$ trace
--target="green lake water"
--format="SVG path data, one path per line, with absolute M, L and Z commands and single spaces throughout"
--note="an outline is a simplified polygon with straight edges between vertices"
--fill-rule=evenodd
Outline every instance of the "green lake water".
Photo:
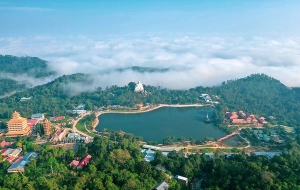
M 211 124 L 204 123 L 203 121 L 207 113 L 211 119 L 213 112 L 213 108 L 206 108 L 188 107 L 182 108 L 164 107 L 149 112 L 133 114 L 127 114 L 111 113 L 103 114 L 99 116 L 99 124 L 96 129 L 101 132 L 105 127 L 109 130 L 114 130 L 118 131 L 121 130 L 127 133 L 131 133 L 137 136 L 142 136 L 144 141 L 156 141 L 161 144 L 163 139 L 169 136 L 175 136 L 175 140 L 180 137 L 184 137 L 187 139 L 191 137 L 195 140 L 202 140 L 207 137 L 219 138 L 226 135 L 224 132 L 216 128 Z

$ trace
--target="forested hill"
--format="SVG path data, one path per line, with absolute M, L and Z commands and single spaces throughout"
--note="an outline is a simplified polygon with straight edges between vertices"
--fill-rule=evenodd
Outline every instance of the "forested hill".
M 300 125 L 300 120 L 299 116 L 300 110 L 300 97 L 298 88 L 289 88 L 284 85 L 277 80 L 273 78 L 263 74 L 255 74 L 245 78 L 223 82 L 222 86 L 215 88 L 216 93 L 221 95 L 221 105 L 223 112 L 227 109 L 231 111 L 236 110 L 244 110 L 244 111 L 262 115 L 266 117 L 271 115 L 277 118 L 278 121 L 285 121 L 289 125 L 295 126 L 296 124 Z
M 84 91 L 85 87 L 92 85 L 93 81 L 91 76 L 84 74 L 74 74 L 61 77 L 47 84 L 35 87 L 2 99 L 0 99 L 0 119 L 8 119 L 13 111 L 17 110 L 25 117 L 29 117 L 32 113 L 36 113 L 40 112 L 45 113 L 49 116 L 66 114 L 66 110 L 71 109 L 77 104 L 84 103 L 87 105 L 87 109 L 91 109 L 95 106 L 98 107 L 112 104 L 132 107 L 139 103 L 149 103 L 158 104 L 162 103 L 173 104 L 204 103 L 199 96 L 203 93 L 220 96 L 220 104 L 216 110 L 216 121 L 220 122 L 224 116 L 224 111 L 244 110 L 245 112 L 252 113 L 266 117 L 270 115 L 276 117 L 278 122 L 292 126 L 300 126 L 300 118 L 297 113 L 300 113 L 300 101 L 299 88 L 288 88 L 279 81 L 264 74 L 255 74 L 242 79 L 228 81 L 219 86 L 210 88 L 201 86 L 187 90 L 173 90 L 150 86 L 143 86 L 148 93 L 147 97 L 142 94 L 133 92 L 135 82 L 122 87 L 113 86 L 109 87 L 104 90 L 99 87 L 89 88 L 93 91 Z M 25 102 L 20 101 L 20 97 L 29 97 L 33 97 L 31 101 Z
M 72 109 L 78 102 L 84 100 L 84 93 L 79 95 L 83 98 L 77 101 L 78 96 L 69 97 L 71 96 L 69 94 L 72 89 L 68 88 L 68 84 L 75 85 L 73 88 L 79 87 L 80 86 L 89 85 L 89 76 L 82 74 L 75 74 L 71 75 L 65 75 L 56 79 L 53 81 L 46 84 L 34 87 L 25 91 L 16 93 L 12 96 L 0 99 L 0 104 L 2 108 L 0 112 L 0 119 L 4 119 L 9 118 L 13 110 L 18 110 L 25 117 L 29 117 L 33 113 L 46 113 L 49 115 L 56 115 L 65 114 L 67 109 Z M 32 97 L 32 100 L 24 102 L 19 100 L 23 97 Z M 83 101 L 88 103 L 88 100 Z
M 27 79 L 29 78 L 37 80 L 43 80 L 44 77 L 48 77 L 56 74 L 54 71 L 50 71 L 45 61 L 40 59 L 36 57 L 19 57 L 8 55 L 0 55 L 0 98 L 8 96 L 16 92 L 25 90 L 25 89 L 34 86 Z
M 2 73 L 19 74 L 26 74 L 29 76 L 35 77 L 36 78 L 47 77 L 47 76 L 55 74 L 55 72 L 53 71 L 49 71 L 48 67 L 45 60 L 40 59 L 36 57 L 28 57 L 30 56 L 22 57 L 18 57 L 10 55 L 0 55 L 0 63 L 1 71 Z

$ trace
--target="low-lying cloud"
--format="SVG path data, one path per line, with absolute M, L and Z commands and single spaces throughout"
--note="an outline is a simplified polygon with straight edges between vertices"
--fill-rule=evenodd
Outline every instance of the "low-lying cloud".
M 278 79 L 287 86 L 300 86 L 300 38 L 265 38 L 256 36 L 247 38 L 239 37 L 199 37 L 195 35 L 171 37 L 141 36 L 129 35 L 131 36 L 111 36 L 103 38 L 90 38 L 82 36 L 70 36 L 63 38 L 58 38 L 47 36 L 41 36 L 30 38 L 0 38 L 0 54 L 9 54 L 19 56 L 36 56 L 49 61 L 49 67 L 60 75 L 78 73 L 87 73 L 92 75 L 94 82 L 82 89 L 82 91 L 92 90 L 99 86 L 103 88 L 107 86 L 116 85 L 123 86 L 130 82 L 139 80 L 145 84 L 158 86 L 175 89 L 185 89 L 201 85 L 206 86 L 218 85 L 222 82 L 230 79 L 241 78 L 254 73 L 264 73 Z M 132 66 L 163 68 L 170 68 L 168 72 L 148 73 L 140 73 L 129 70 L 122 72 L 115 71 L 115 69 L 131 67 Z M 64 87 L 65 89 L 72 88 L 76 88 L 76 84 L 72 87 Z M 73 92 L 81 91 L 78 89 Z

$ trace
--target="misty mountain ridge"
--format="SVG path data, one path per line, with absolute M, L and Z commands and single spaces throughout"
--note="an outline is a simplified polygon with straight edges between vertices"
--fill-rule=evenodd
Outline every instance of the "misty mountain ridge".
M 156 73 L 154 72 L 162 73 L 167 72 L 171 69 L 169 68 L 162 68 L 148 67 L 132 66 L 131 67 L 121 68 L 116 69 L 114 70 L 118 72 L 131 71 L 141 73 Z
M 1 73 L 1 78 L 3 77 L 2 73 L 11 74 L 25 74 L 32 77 L 36 78 L 40 78 L 47 77 L 51 75 L 55 75 L 57 73 L 54 71 L 50 71 L 46 61 L 36 57 L 31 57 L 27 56 L 23 57 L 19 57 L 10 55 L 0 55 L 0 61 Z
M 46 61 L 35 57 L 31 57 L 27 56 L 23 57 L 19 57 L 10 55 L 0 55 L 0 69 L 1 67 L 0 76 L 0 98 L 6 97 L 11 95 L 17 92 L 23 91 L 34 86 L 48 82 L 54 78 L 57 73 L 50 70 L 48 66 Z
M 11 95 L 15 92 L 20 92 L 25 90 L 36 86 L 45 84 L 56 79 L 60 80 L 63 78 L 68 78 L 68 75 L 64 75 L 63 77 L 58 77 L 56 72 L 51 70 L 48 65 L 47 61 L 40 59 L 36 57 L 19 57 L 8 55 L 0 55 L 0 66 L 3 68 L 0 77 L 0 98 Z M 121 73 L 131 71 L 129 72 L 144 74 L 165 73 L 171 71 L 185 70 L 188 68 L 177 68 L 175 67 L 169 68 L 147 67 L 137 66 L 130 66 L 132 67 L 127 67 L 107 70 L 102 73 L 99 73 L 99 76 L 90 74 L 75 74 L 69 75 L 71 80 L 75 76 L 76 80 L 64 81 L 61 85 L 63 89 L 68 92 L 69 96 L 77 95 L 78 93 L 94 91 L 97 87 L 101 86 L 102 76 L 109 73 L 116 72 Z M 279 83 L 286 88 L 280 81 L 266 75 L 261 75 L 258 80 L 255 76 L 255 81 L 251 81 L 252 77 L 257 75 L 250 76 L 237 80 L 228 80 L 219 85 L 220 89 L 225 86 L 230 86 L 232 89 L 237 88 L 246 88 L 241 86 L 235 87 L 235 82 L 239 81 L 239 83 L 248 82 L 252 84 L 245 84 L 245 86 L 254 86 L 258 87 L 260 85 L 253 85 L 252 82 L 258 84 L 266 80 L 271 80 L 268 86 L 272 86 L 271 81 L 275 84 Z M 256 90 L 260 91 L 265 91 L 268 87 Z M 141 77 L 142 83 L 143 81 Z

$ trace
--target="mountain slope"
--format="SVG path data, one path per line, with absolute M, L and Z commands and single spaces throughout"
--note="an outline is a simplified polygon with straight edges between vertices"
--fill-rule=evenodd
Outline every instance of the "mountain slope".
M 36 78 L 46 77 L 55 74 L 55 72 L 51 71 L 48 70 L 48 67 L 45 60 L 40 59 L 36 57 L 27 57 L 29 56 L 23 57 L 18 57 L 10 55 L 0 55 L 0 63 L 1 71 L 2 73 L 19 74 L 27 74 L 28 76 L 32 76 Z
M 286 121 L 288 125 L 294 125 L 300 122 L 298 115 L 300 112 L 300 99 L 298 89 L 294 89 L 288 88 L 277 80 L 273 78 L 263 74 L 255 74 L 242 79 L 235 80 L 224 82 L 222 86 L 215 89 L 217 94 L 220 94 L 222 97 L 223 112 L 226 107 L 231 111 L 236 110 L 244 110 L 244 111 L 262 115 L 266 117 L 271 115 L 275 117 L 280 121 Z
M 32 82 L 34 83 L 47 77 L 55 75 L 55 71 L 50 71 L 45 61 L 40 59 L 36 57 L 19 57 L 8 55 L 0 55 L 0 98 L 7 96 L 19 91 L 23 91 L 25 89 L 35 85 L 30 83 Z M 32 78 L 31 82 L 27 79 Z

